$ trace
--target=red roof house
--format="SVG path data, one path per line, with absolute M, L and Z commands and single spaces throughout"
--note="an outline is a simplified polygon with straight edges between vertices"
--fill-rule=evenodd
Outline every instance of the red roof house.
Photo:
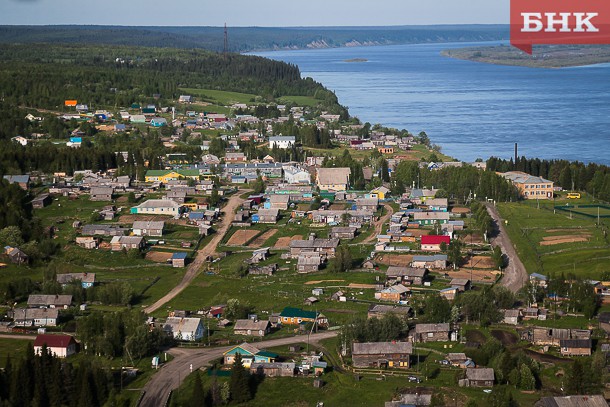
M 450 237 L 448 236 L 431 235 L 421 236 L 421 251 L 441 251 L 441 243 L 445 243 L 445 244 L 449 245 L 450 241 Z
M 43 346 L 46 344 L 48 351 L 55 356 L 61 358 L 69 356 L 76 353 L 77 348 L 77 344 L 73 336 L 67 335 L 61 335 L 41 334 L 36 337 L 34 344 L 34 354 L 41 355 Z

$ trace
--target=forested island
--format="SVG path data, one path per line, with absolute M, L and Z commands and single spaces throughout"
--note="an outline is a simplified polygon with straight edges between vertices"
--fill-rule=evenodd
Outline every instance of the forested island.
M 529 55 L 516 48 L 507 45 L 480 47 L 473 47 L 442 50 L 441 55 L 457 59 L 494 64 L 542 68 L 560 68 L 576 66 L 583 66 L 610 62 L 610 47 L 602 45 L 589 46 L 583 45 L 546 45 L 534 46 L 534 55 Z

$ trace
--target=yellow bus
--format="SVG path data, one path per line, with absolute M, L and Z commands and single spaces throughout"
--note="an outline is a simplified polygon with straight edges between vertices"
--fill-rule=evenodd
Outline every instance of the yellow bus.
M 570 193 L 568 193 L 567 196 L 568 199 L 579 199 L 581 198 L 581 194 L 580 193 L 576 193 L 572 192 Z

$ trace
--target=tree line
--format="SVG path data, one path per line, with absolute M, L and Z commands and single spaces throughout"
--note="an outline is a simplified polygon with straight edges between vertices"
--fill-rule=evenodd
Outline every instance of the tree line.
M 512 158 L 507 160 L 494 157 L 487 160 L 487 169 L 491 171 L 497 171 L 501 172 L 512 171 L 521 171 L 534 176 L 538 176 L 549 180 L 560 185 L 565 190 L 570 190 L 585 191 L 590 194 L 595 198 L 610 202 L 610 168 L 609 166 L 592 163 L 587 164 L 576 161 L 572 162 L 565 160 L 542 160 L 538 158 L 528 158 L 524 157 L 518 158 L 515 163 Z

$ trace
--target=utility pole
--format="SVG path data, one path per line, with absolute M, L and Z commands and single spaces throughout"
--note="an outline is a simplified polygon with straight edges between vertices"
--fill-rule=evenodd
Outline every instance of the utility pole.
M 224 44 L 223 53 L 225 58 L 228 52 L 228 34 L 227 25 L 225 21 L 224 28 Z

